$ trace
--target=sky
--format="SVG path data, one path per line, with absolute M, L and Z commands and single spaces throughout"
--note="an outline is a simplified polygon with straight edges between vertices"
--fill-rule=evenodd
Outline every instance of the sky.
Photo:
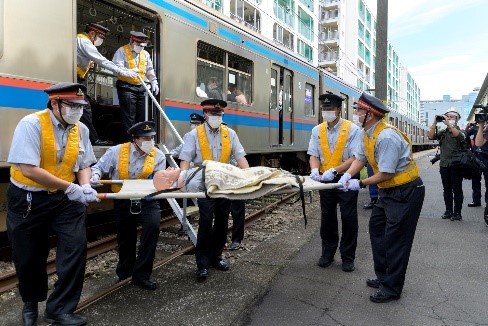
M 461 99 L 462 95 L 467 95 L 476 87 L 481 87 L 488 73 L 488 0 L 388 0 L 388 39 L 397 53 L 401 64 L 407 68 L 419 87 L 421 100 L 441 100 L 443 95 L 450 95 L 452 99 Z M 367 6 L 376 16 L 376 0 L 366 0 Z

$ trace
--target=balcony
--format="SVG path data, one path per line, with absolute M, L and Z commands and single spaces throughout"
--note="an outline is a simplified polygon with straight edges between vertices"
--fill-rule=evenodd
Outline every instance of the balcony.
M 324 64 L 330 63 L 334 63 L 337 61 L 338 57 L 338 52 L 336 51 L 326 51 L 328 52 L 320 53 L 319 55 L 318 62 Z
M 337 10 L 322 10 L 321 12 L 320 19 L 320 23 L 326 23 L 337 22 L 337 21 L 339 17 L 339 11 Z
M 319 3 L 322 8 L 335 8 L 339 7 L 339 6 L 341 2 L 340 0 L 320 0 L 320 2 Z
M 325 31 L 320 33 L 319 38 L 319 43 L 326 43 L 324 44 L 337 43 L 339 40 L 339 31 L 337 30 L 328 30 L 330 31 Z

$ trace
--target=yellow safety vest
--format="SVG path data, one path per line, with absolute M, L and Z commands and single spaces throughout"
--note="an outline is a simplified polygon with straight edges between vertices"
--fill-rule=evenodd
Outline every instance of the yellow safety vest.
M 56 144 L 52 121 L 50 116 L 49 109 L 34 113 L 40 121 L 41 133 L 40 137 L 41 141 L 41 158 L 39 167 L 47 171 L 57 177 L 68 182 L 72 182 L 76 179 L 73 170 L 74 166 L 78 157 L 79 152 L 80 132 L 78 123 L 69 130 L 67 142 L 63 158 L 59 165 L 57 162 L 57 155 Z M 12 165 L 10 169 L 10 174 L 12 179 L 24 185 L 39 188 L 46 188 L 46 187 L 24 176 L 18 166 Z M 55 191 L 59 189 L 49 188 L 48 191 Z
M 228 163 L 230 159 L 231 151 L 231 143 L 229 135 L 229 129 L 224 125 L 220 125 L 220 133 L 221 137 L 222 149 L 220 158 L 219 162 L 224 163 Z M 211 150 L 208 141 L 205 129 L 205 125 L 203 124 L 197 127 L 197 134 L 201 153 L 202 157 L 202 161 L 209 160 L 213 160 Z
M 129 169 L 130 147 L 131 143 L 127 142 L 120 145 L 120 150 L 118 164 L 118 172 L 120 180 L 124 180 L 129 178 Z M 146 179 L 153 173 L 155 164 L 156 152 L 156 148 L 153 148 L 150 153 L 146 157 L 143 169 L 141 173 L 136 179 Z M 112 184 L 111 188 L 113 192 L 119 192 L 122 186 L 123 185 L 117 184 Z
M 347 140 L 351 125 L 351 122 L 347 120 L 342 120 L 338 137 L 336 143 L 335 149 L 333 153 L 330 152 L 328 141 L 327 122 L 324 122 L 319 125 L 319 136 L 321 149 L 324 156 L 324 160 L 320 166 L 320 171 L 324 172 L 329 169 L 341 164 Z
M 412 145 L 410 140 L 405 134 L 395 127 L 386 123 L 381 121 L 376 127 L 370 140 L 364 132 L 364 139 L 365 153 L 370 164 L 375 174 L 379 171 L 377 162 L 375 161 L 374 152 L 375 144 L 377 140 L 378 136 L 383 129 L 388 128 L 392 128 L 397 132 L 409 143 L 410 149 L 410 162 L 405 170 L 395 173 L 394 177 L 388 180 L 378 183 L 378 188 L 389 188 L 402 185 L 411 182 L 419 177 L 419 173 L 418 168 L 413 158 L 412 149 Z
M 82 67 L 79 65 L 77 65 L 77 74 L 80 78 L 84 79 L 90 68 L 92 68 L 94 64 L 93 61 L 90 60 L 87 66 L 88 67 Z M 77 37 L 88 39 L 91 43 L 91 41 L 87 35 L 82 33 L 78 34 L 77 33 Z
M 132 54 L 132 51 L 128 43 L 127 45 L 123 46 L 123 49 L 127 58 L 128 62 L 128 69 L 130 69 L 139 68 L 138 73 L 142 80 L 144 77 L 146 72 L 146 68 L 147 62 L 145 51 L 143 49 L 139 54 L 139 65 L 137 68 L 136 62 Z M 126 82 L 132 84 L 139 85 L 141 81 L 137 78 L 131 78 L 119 75 L 118 79 Z

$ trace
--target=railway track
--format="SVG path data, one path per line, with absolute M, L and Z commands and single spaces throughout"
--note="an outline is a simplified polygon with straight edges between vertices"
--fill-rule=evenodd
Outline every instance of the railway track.
M 275 207 L 283 203 L 296 196 L 296 194 L 291 194 L 277 197 L 273 196 L 264 197 L 258 200 L 248 201 L 246 208 L 247 213 L 245 223 L 249 224 Z M 116 249 L 117 245 L 116 239 L 116 235 L 110 235 L 98 240 L 88 243 L 87 250 L 87 259 L 91 259 L 112 250 Z M 80 302 L 78 306 L 77 311 L 81 310 L 131 282 L 129 278 L 126 280 L 116 283 Z M 154 269 L 166 265 L 177 257 L 193 252 L 194 246 L 188 241 L 188 245 L 184 245 L 173 253 L 154 262 Z M 0 294 L 17 287 L 17 279 L 15 271 L 10 271 L 0 275 Z M 168 229 L 178 223 L 176 216 L 170 216 L 162 219 L 160 229 Z M 49 276 L 56 272 L 55 261 L 55 257 L 49 257 L 47 264 L 47 270 Z M 172 238 L 167 240 L 171 242 Z M 232 229 L 229 226 L 229 231 Z

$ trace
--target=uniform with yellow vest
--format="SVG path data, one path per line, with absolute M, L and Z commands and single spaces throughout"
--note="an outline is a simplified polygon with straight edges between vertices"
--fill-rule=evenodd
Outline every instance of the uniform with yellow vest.
M 156 247 L 159 234 L 160 218 L 161 219 L 159 201 L 155 200 L 143 200 L 136 202 L 129 200 L 115 200 L 114 208 L 119 254 L 119 261 L 115 272 L 121 281 L 132 276 L 133 283 L 147 290 L 153 290 L 157 289 L 157 283 L 150 278 L 152 270 Z M 95 185 L 103 175 L 108 175 L 112 180 L 137 179 L 149 179 L 156 171 L 165 170 L 166 162 L 164 154 L 155 147 L 154 137 L 156 134 L 154 121 L 145 121 L 136 124 L 130 128 L 128 132 L 133 141 L 110 147 L 106 152 L 92 168 L 92 174 L 91 183 Z M 142 224 L 142 230 L 140 241 L 139 251 L 136 256 L 137 228 L 138 224 Z M 120 191 L 121 186 L 114 184 L 111 191 L 116 192 Z
M 359 141 L 359 127 L 340 117 L 343 98 L 334 94 L 321 94 L 319 98 L 323 122 L 312 129 L 312 133 L 307 153 L 310 157 L 311 179 L 320 182 L 337 182 L 342 175 L 349 167 L 354 158 L 352 154 Z M 322 241 L 322 250 L 318 265 L 325 268 L 332 264 L 339 242 L 337 208 L 338 204 L 341 212 L 342 232 L 339 251 L 341 255 L 343 271 L 350 272 L 354 270 L 354 263 L 357 244 L 358 226 L 357 205 L 358 191 L 344 192 L 337 189 L 331 190 L 320 190 L 321 218 L 321 224 L 320 233 Z
M 86 126 L 79 122 L 84 107 L 87 103 L 84 98 L 86 89 L 83 85 L 70 83 L 60 83 L 45 89 L 49 100 L 47 109 L 26 116 L 18 123 L 13 136 L 8 162 L 12 164 L 10 182 L 7 192 L 8 209 L 7 214 L 7 228 L 17 275 L 19 282 L 19 292 L 25 304 L 22 315 L 24 325 L 35 325 L 38 315 L 38 302 L 46 300 L 48 288 L 48 280 L 46 272 L 46 264 L 49 251 L 50 229 L 57 235 L 57 249 L 56 258 L 58 279 L 53 290 L 46 303 L 45 320 L 49 323 L 84 325 L 86 321 L 85 317 L 73 314 L 79 301 L 83 285 L 86 259 L 86 205 L 90 202 L 99 201 L 96 197 L 97 193 L 89 184 L 91 174 L 90 165 L 96 162 Z
M 222 124 L 224 109 L 227 105 L 226 101 L 215 99 L 209 99 L 201 102 L 204 115 L 205 122 L 184 136 L 184 144 L 179 156 L 181 161 L 180 166 L 183 179 L 192 162 L 199 166 L 204 160 L 213 160 L 228 164 L 233 156 L 237 162 L 237 166 L 244 169 L 249 167 L 244 149 L 241 144 L 235 131 Z M 204 282 L 209 274 L 209 267 L 212 266 L 223 271 L 229 270 L 229 266 L 221 257 L 227 238 L 228 219 L 230 210 L 230 200 L 221 198 L 214 199 L 213 198 L 197 199 L 200 213 L 196 252 L 197 274 L 197 279 Z
M 129 77 L 119 76 L 116 85 L 120 107 L 122 112 L 122 121 L 124 129 L 127 130 L 136 123 L 146 120 L 145 113 L 145 89 L 139 78 L 149 80 L 154 95 L 159 94 L 159 88 L 152 61 L 148 52 L 143 49 L 147 46 L 148 36 L 141 32 L 131 31 L 129 43 L 119 48 L 115 53 L 112 61 L 119 66 L 124 67 L 137 72 L 138 76 L 134 77 Z
M 137 77 L 137 73 L 126 68 L 117 66 L 116 64 L 106 58 L 98 51 L 97 47 L 101 46 L 107 34 L 111 31 L 107 28 L 99 24 L 91 23 L 86 25 L 84 32 L 76 35 L 77 48 L 77 78 L 80 83 L 84 81 L 89 70 L 93 67 L 95 63 L 100 67 L 104 68 L 111 71 L 116 75 L 124 76 L 129 78 L 133 78 Z M 90 139 L 93 145 L 97 145 L 101 146 L 108 145 L 112 145 L 112 143 L 108 141 L 99 139 L 98 134 L 93 125 L 92 118 L 92 113 L 90 105 L 87 105 L 81 120 L 90 129 Z
M 425 196 L 425 189 L 416 164 L 413 158 L 411 142 L 409 138 L 398 129 L 386 123 L 383 118 L 389 110 L 378 98 L 363 92 L 356 105 L 354 120 L 364 128 L 361 142 L 354 154 L 355 158 L 349 169 L 339 181 L 344 186 L 345 190 L 357 190 L 367 185 L 377 184 L 379 188 L 379 199 L 372 211 L 369 226 L 370 236 L 376 277 L 366 281 L 367 285 L 378 289 L 369 299 L 374 302 L 381 303 L 399 299 L 403 289 L 408 262 L 417 224 Z M 357 174 L 367 163 L 371 165 L 374 174 L 363 180 L 351 179 L 351 175 Z

